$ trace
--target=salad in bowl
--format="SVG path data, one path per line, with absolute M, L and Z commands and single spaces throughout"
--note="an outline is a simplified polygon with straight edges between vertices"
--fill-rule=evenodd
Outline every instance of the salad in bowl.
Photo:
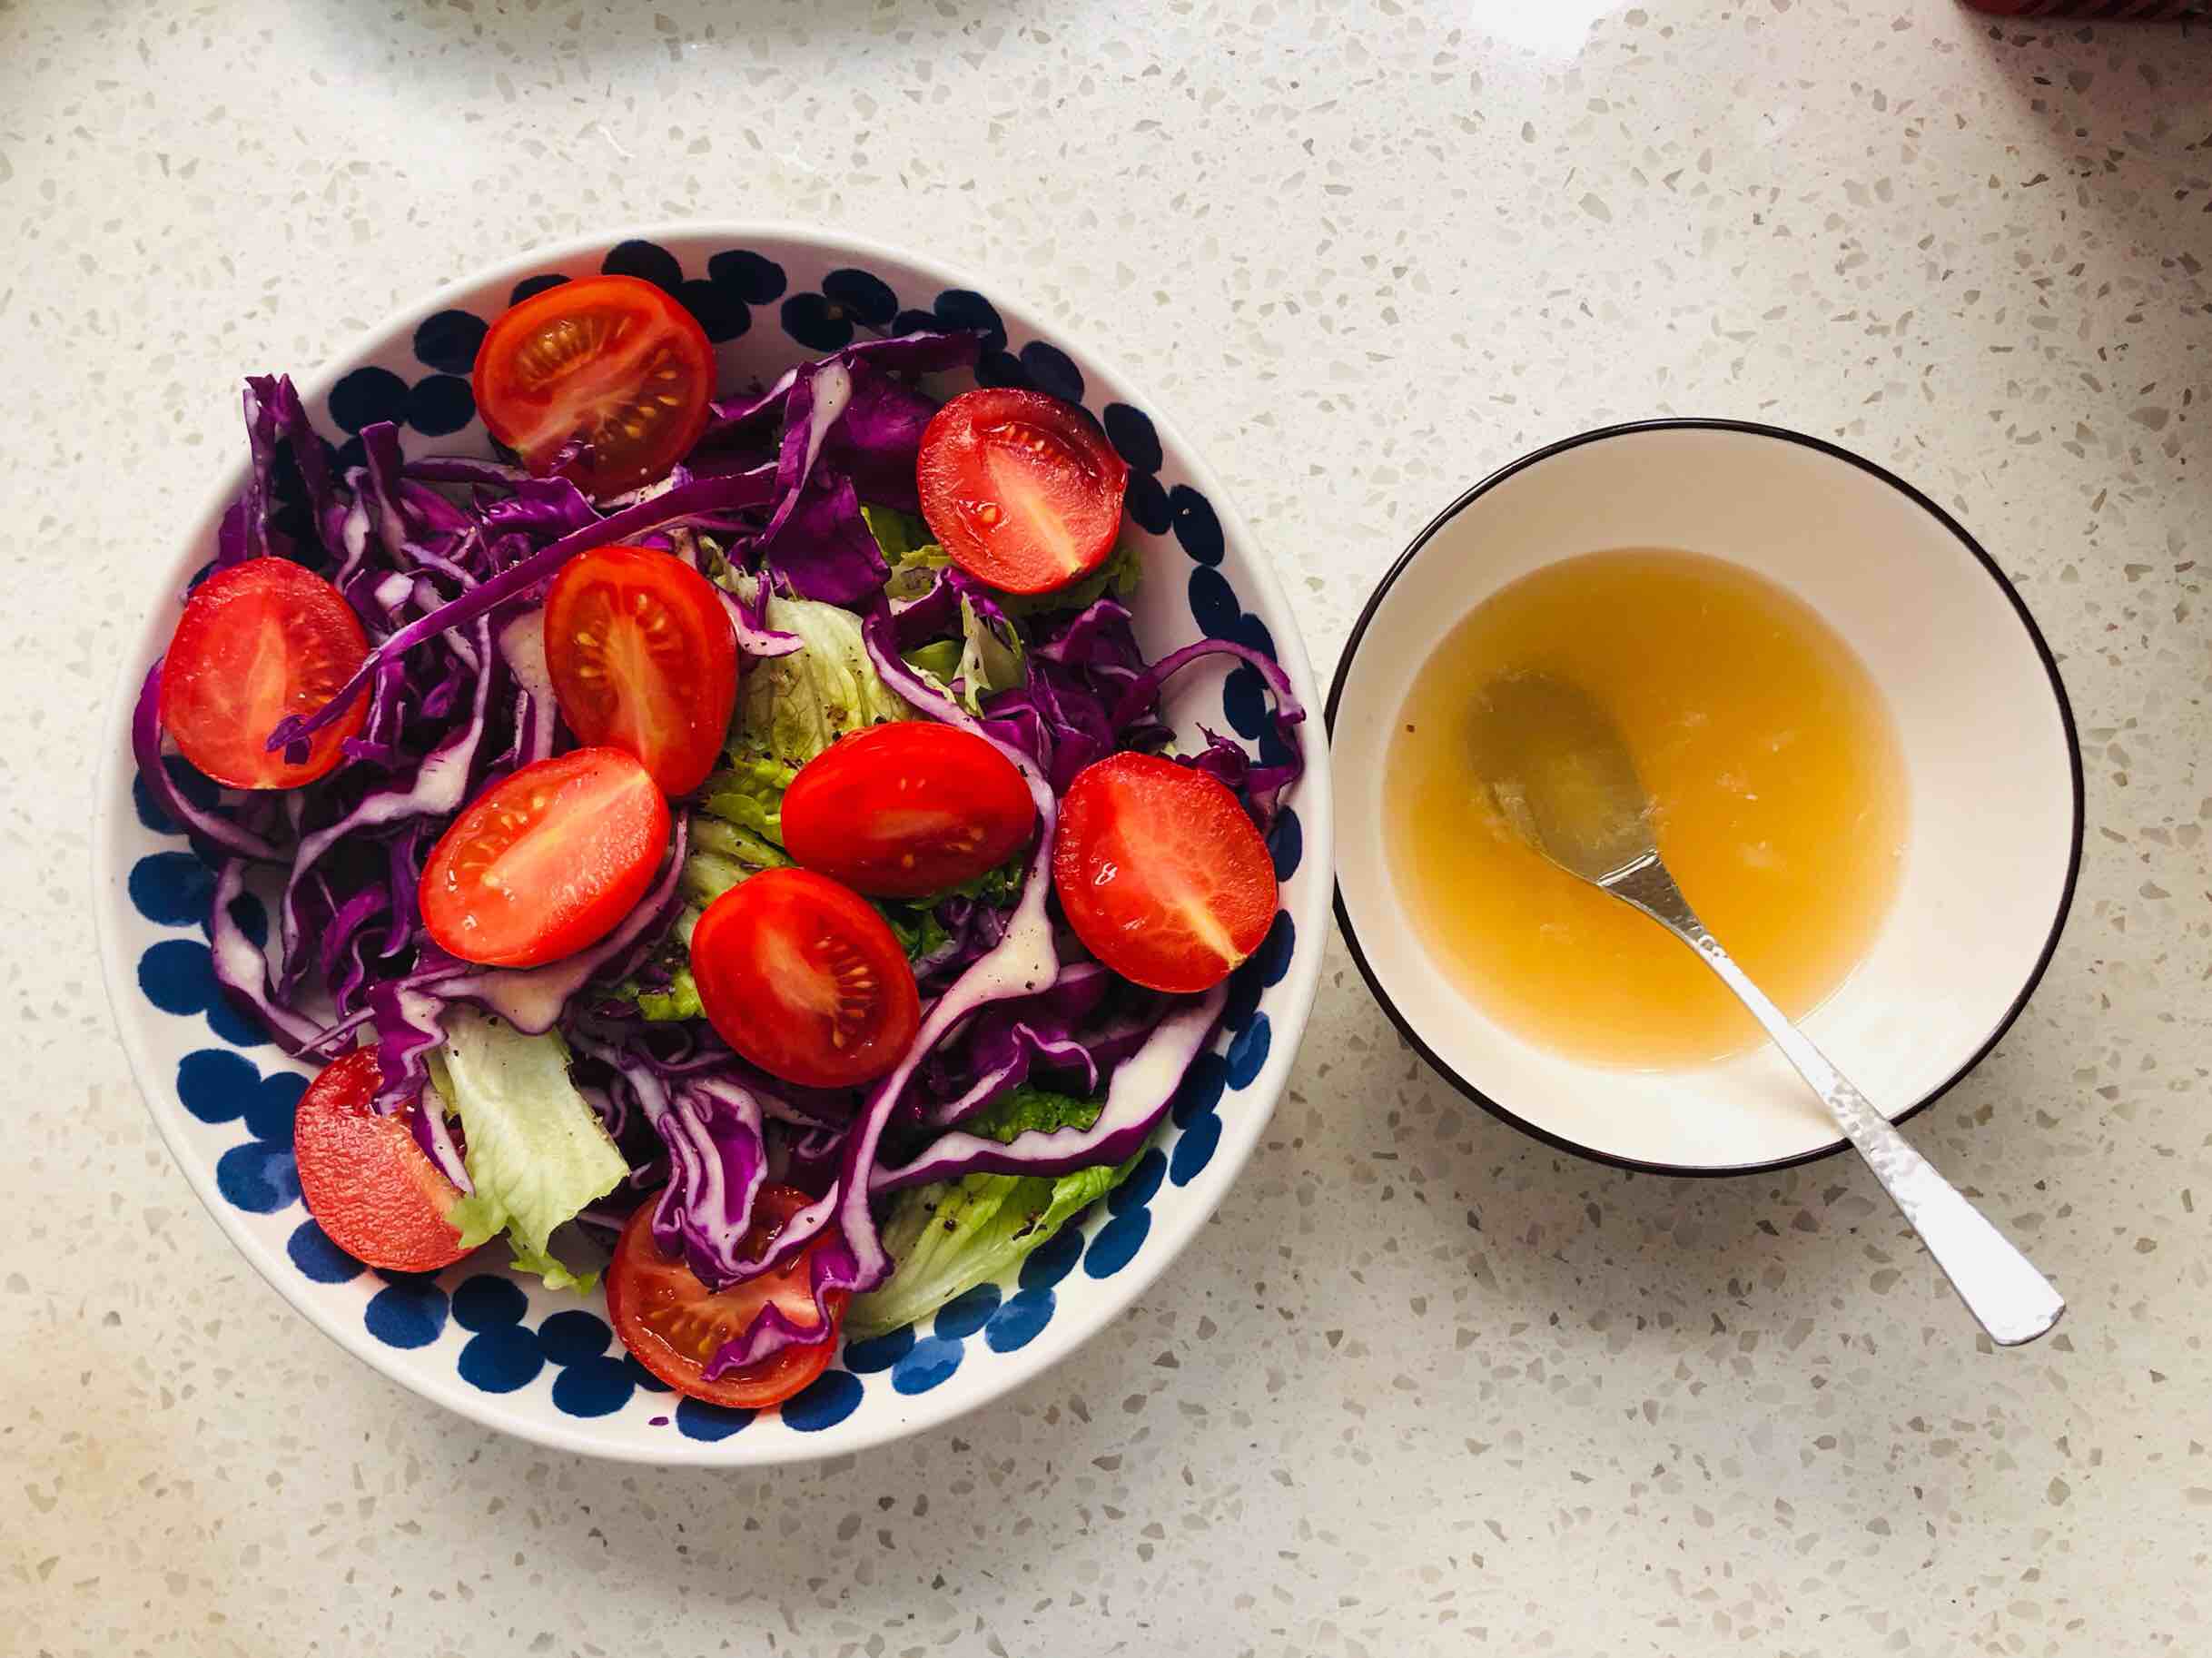
M 1131 607 L 1149 577 L 1130 523 L 1131 410 L 1099 418 L 1022 369 L 990 307 L 894 315 L 765 380 L 727 380 L 697 282 L 652 281 L 609 258 L 604 270 L 522 282 L 469 340 L 468 397 L 490 441 L 442 452 L 374 418 L 333 444 L 286 376 L 246 381 L 247 471 L 131 708 L 141 812 L 185 834 L 204 870 L 206 959 L 222 1002 L 305 1069 L 287 1135 L 316 1250 L 407 1287 L 483 1263 L 605 1313 L 620 1367 L 711 1439 L 817 1390 L 837 1354 L 903 1353 L 946 1308 L 976 1307 L 1135 1178 L 1156 1133 L 1211 1054 L 1237 990 L 1290 946 L 1279 889 L 1279 822 L 1305 770 L 1304 706 L 1263 629 L 1147 653 Z M 1265 699 L 1257 736 L 1180 732 L 1164 698 L 1201 663 L 1239 670 Z

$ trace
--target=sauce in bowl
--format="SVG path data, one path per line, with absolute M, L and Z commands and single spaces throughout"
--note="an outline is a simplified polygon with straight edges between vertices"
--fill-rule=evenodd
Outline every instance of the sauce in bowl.
M 1693 953 L 1647 918 L 1548 864 L 1519 838 L 1493 804 L 1468 735 L 1475 696 L 1496 676 L 1541 672 L 1581 685 L 1619 725 L 1654 804 L 1658 846 L 1692 903 L 1743 967 L 1792 1018 L 1802 1018 L 1842 984 L 1875 939 L 1896 891 L 1909 819 L 1904 769 L 1890 714 L 1869 674 L 1842 638 L 1805 603 L 1744 567 L 1690 552 L 1637 548 L 1587 553 L 1535 571 L 1491 596 L 1453 628 L 1417 676 L 1392 738 L 1384 829 L 1394 877 L 1431 953 L 1479 1010 L 1525 1040 L 1595 1062 L 1651 1069 L 1695 1065 L 1746 1050 L 1764 1039 L 1751 1017 Z

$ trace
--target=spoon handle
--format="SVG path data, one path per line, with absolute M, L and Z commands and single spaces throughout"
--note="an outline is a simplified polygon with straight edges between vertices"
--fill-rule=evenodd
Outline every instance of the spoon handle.
M 2053 1328 L 2066 1305 L 2055 1288 L 1987 1218 L 1941 1176 L 1749 979 L 1699 919 L 1655 854 L 1601 881 L 1605 889 L 1658 922 L 1691 946 L 1748 1008 L 1780 1050 L 1822 1100 L 1943 1270 L 1962 1299 L 1996 1344 L 2011 1347 L 2031 1341 Z

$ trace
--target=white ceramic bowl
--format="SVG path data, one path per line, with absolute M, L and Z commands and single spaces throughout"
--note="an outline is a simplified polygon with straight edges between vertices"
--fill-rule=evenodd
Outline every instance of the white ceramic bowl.
M 159 596 L 127 656 L 111 719 L 95 806 L 95 903 L 106 982 L 131 1066 L 176 1160 L 231 1239 L 281 1294 L 339 1344 L 418 1394 L 485 1424 L 557 1448 L 644 1462 L 756 1466 L 864 1450 L 947 1420 L 1031 1379 L 1112 1318 L 1163 1271 L 1210 1216 L 1259 1136 L 1288 1076 L 1318 980 L 1331 870 L 1328 756 L 1318 717 L 1300 728 L 1305 773 L 1271 838 L 1283 891 L 1275 932 L 1233 988 L 1226 1029 L 1196 1066 L 1145 1160 L 1109 1202 L 1031 1258 L 1017 1278 L 966 1294 L 918 1329 L 846 1347 L 828 1374 L 779 1413 L 751 1418 L 681 1403 L 620 1356 L 597 1296 L 557 1295 L 506 1272 L 498 1243 L 433 1278 L 371 1273 L 337 1252 L 304 1214 L 290 1153 L 291 1111 L 304 1075 L 215 991 L 202 928 L 211 875 L 135 786 L 127 727 L 135 690 L 170 634 L 187 578 L 211 558 L 218 518 L 244 478 L 241 431 L 200 515 L 146 576 Z M 1084 402 L 1131 464 L 1131 532 L 1143 551 L 1146 579 L 1133 602 L 1139 639 L 1155 656 L 1212 633 L 1275 651 L 1309 711 L 1316 696 L 1295 623 L 1263 557 L 1211 475 L 1154 404 L 1096 352 L 997 291 L 922 258 L 846 235 L 772 225 L 694 224 L 611 234 L 507 260 L 406 308 L 300 384 L 311 414 L 333 443 L 368 419 L 393 418 L 408 455 L 491 452 L 464 378 L 478 339 L 519 283 L 617 270 L 662 281 L 697 313 L 719 349 L 724 388 L 763 380 L 862 333 L 923 319 L 994 330 L 983 370 L 996 383 L 1028 383 Z M 1171 683 L 1168 712 L 1186 736 L 1204 723 L 1256 735 L 1262 709 L 1257 674 L 1200 665 Z M 945 395 L 974 382 L 965 375 L 939 377 Z
M 1811 604 L 1860 655 L 1888 700 L 1901 739 L 1911 794 L 1909 842 L 1897 900 L 1866 961 L 1805 1023 L 1813 1040 L 1894 1120 L 1911 1114 L 1957 1081 L 1993 1044 L 2024 1005 L 2055 946 L 2073 891 L 2082 834 L 2082 774 L 2072 719 L 2051 654 L 2000 569 L 1950 516 L 1898 478 L 1828 443 L 1772 428 L 1674 419 L 1596 430 L 1533 454 L 1477 484 L 1419 534 L 1372 597 L 1343 656 L 1328 709 L 1338 774 L 1338 915 L 1359 967 L 1399 1029 L 1442 1073 L 1494 1113 L 1558 1148 L 1620 1165 L 1679 1173 L 1744 1173 L 1821 1156 L 1843 1145 L 1818 1101 L 1771 1047 L 1694 1070 L 1636 1071 L 1598 1067 L 1533 1045 L 1495 1024 L 1428 957 L 1384 851 L 1387 737 L 1417 670 L 1449 628 L 1493 591 L 1538 567 L 1585 552 L 1624 547 L 1677 547 L 1755 569 Z

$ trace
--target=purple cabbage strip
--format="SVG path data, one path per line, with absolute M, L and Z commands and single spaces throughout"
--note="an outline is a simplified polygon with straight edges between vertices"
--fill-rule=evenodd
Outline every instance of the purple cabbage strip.
M 404 978 L 376 981 L 369 987 L 368 1001 L 376 1042 L 380 1083 L 371 1108 L 385 1115 L 420 1104 L 429 1076 L 427 1060 L 443 1041 L 442 1015 L 447 1002 L 437 991 L 418 982 L 423 975 L 412 972 Z
M 894 340 L 867 341 L 794 370 L 771 391 L 732 410 L 724 430 L 756 416 L 780 398 L 783 429 L 775 470 L 774 505 L 766 527 L 740 548 L 744 555 L 799 597 L 859 608 L 876 597 L 890 571 L 861 513 L 861 497 L 911 510 L 918 509 L 913 470 L 923 431 L 937 408 L 936 401 L 894 376 L 974 363 L 981 340 L 971 334 L 917 333 Z
M 892 372 L 916 375 L 974 366 L 981 354 L 983 334 L 976 330 L 921 331 L 906 335 L 860 341 L 820 360 L 863 364 Z M 764 391 L 714 403 L 710 422 L 700 440 L 701 447 L 716 446 L 770 413 L 782 413 L 801 370 L 786 371 Z
M 842 1161 L 844 1130 L 809 1128 L 791 1133 L 774 1133 L 769 1140 L 770 1177 L 815 1197 L 826 1191 L 835 1183 Z
M 1169 1107 L 1190 1065 L 1211 1036 L 1228 999 L 1226 982 L 1200 995 L 1180 1002 L 1154 1028 L 1146 1042 L 1116 1070 L 1102 1110 L 1092 1128 L 1023 1131 L 1009 1143 L 956 1131 L 943 1136 L 913 1160 L 897 1168 L 874 1167 L 870 1188 L 875 1194 L 983 1171 L 1022 1175 L 1056 1175 L 1102 1163 L 1120 1163 L 1136 1153 Z
M 601 517 L 588 498 L 568 478 L 526 478 L 512 484 L 509 497 L 484 502 L 479 509 L 487 533 L 493 536 L 519 535 L 530 545 L 541 545 L 593 526 Z
M 1207 739 L 1207 747 L 1184 762 L 1194 769 L 1207 773 L 1249 801 L 1253 814 L 1263 832 L 1271 826 L 1277 814 L 1282 792 L 1297 780 L 1303 767 L 1294 750 L 1291 761 L 1271 766 L 1256 764 L 1239 743 L 1201 725 L 1201 733 Z
M 999 1004 L 978 1016 L 970 1028 L 942 1045 L 919 1081 L 934 1100 L 922 1106 L 923 1118 L 935 1128 L 950 1127 L 984 1109 L 1026 1080 L 1033 1063 L 1042 1061 L 1047 1069 L 1082 1073 L 1086 1094 L 1099 1087 L 1101 1070 L 1087 1042 L 1077 1036 L 1077 1029 L 1096 1010 L 1114 982 L 1108 970 L 1094 962 L 1065 964 L 1051 986 L 1034 995 Z
M 754 1201 L 768 1170 L 761 1106 L 743 1086 L 726 1078 L 701 1077 L 678 1082 L 652 1124 L 668 1149 L 669 1180 L 661 1190 L 651 1221 L 654 1238 L 666 1254 L 681 1254 L 701 1282 L 716 1290 L 739 1281 L 743 1243 L 751 1227 Z
M 826 468 L 816 468 L 788 498 L 793 509 L 745 549 L 758 558 L 763 571 L 798 597 L 855 608 L 866 603 L 881 591 L 889 573 L 879 546 L 862 515 L 859 498 L 850 479 L 831 474 Z
M 700 480 L 573 532 L 484 580 L 472 589 L 398 630 L 374 647 L 347 684 L 313 715 L 288 716 L 272 730 L 268 745 L 273 750 L 307 737 L 341 716 L 381 663 L 482 617 L 541 584 L 578 554 L 682 521 L 698 512 L 763 504 L 762 485 L 757 474 L 747 473 Z
M 408 515 L 399 495 L 403 459 L 395 427 L 390 421 L 378 421 L 360 429 L 366 465 L 350 475 L 358 498 L 369 506 L 373 528 L 390 562 L 402 570 L 414 563 Z
M 879 546 L 862 517 L 853 482 L 825 463 L 829 439 L 844 416 L 853 398 L 853 370 L 834 357 L 800 367 L 785 399 L 785 423 L 775 481 L 775 502 L 767 525 L 745 550 L 799 597 L 855 607 L 881 590 L 890 573 Z
M 157 661 L 148 672 L 133 713 L 132 746 L 140 776 L 159 810 L 200 842 L 241 857 L 267 862 L 281 862 L 283 854 L 268 841 L 216 814 L 198 807 L 183 795 L 167 769 L 162 751 L 163 732 L 159 718 L 161 662 Z
M 301 927 L 296 897 L 304 878 L 331 848 L 347 835 L 417 817 L 447 818 L 459 811 L 468 797 L 470 772 L 484 730 L 493 658 L 489 625 L 476 617 L 477 648 L 484 669 L 477 676 L 471 713 L 467 725 L 450 734 L 420 764 L 410 784 L 373 789 L 350 812 L 332 824 L 302 838 L 293 854 L 291 869 L 278 913 L 282 955 L 289 960 L 301 946 Z
M 1229 786 L 1242 791 L 1263 833 L 1274 823 L 1281 794 L 1302 773 L 1303 762 L 1295 728 L 1307 717 L 1287 673 L 1274 658 L 1249 646 L 1210 637 L 1173 651 L 1150 666 L 1124 689 L 1109 717 L 1116 731 L 1125 735 L 1156 707 L 1162 685 L 1179 670 L 1210 655 L 1229 655 L 1247 663 L 1262 676 L 1274 696 L 1273 731 L 1289 754 L 1289 759 L 1273 766 L 1251 763 L 1240 746 L 1208 730 L 1208 749 L 1184 762 L 1216 777 Z
M 512 491 L 531 476 L 523 468 L 493 460 L 462 457 L 430 457 L 406 461 L 401 475 L 410 479 L 436 483 L 477 485 Z
M 718 400 L 710 405 L 710 420 L 701 436 L 700 446 L 707 446 L 732 436 L 756 420 L 771 414 L 780 415 L 798 370 L 795 368 L 787 370 L 765 390 L 740 397 Z
M 1117 730 L 1133 723 L 1156 705 L 1163 684 L 1182 668 L 1210 655 L 1226 655 L 1237 657 L 1258 670 L 1275 694 L 1279 731 L 1289 742 L 1289 728 L 1303 721 L 1306 716 L 1288 674 L 1275 659 L 1256 648 L 1226 639 L 1207 638 L 1181 647 L 1157 660 L 1125 688 L 1109 717 Z
M 579 1032 L 575 1039 L 577 1049 L 615 1072 L 611 1133 L 620 1133 L 628 1121 L 623 1097 L 634 1100 L 667 1150 L 667 1179 L 656 1200 L 651 1224 L 656 1241 L 666 1253 L 682 1256 L 701 1282 L 717 1290 L 749 1276 L 741 1248 L 751 1226 L 753 1203 L 767 1172 L 768 1160 L 761 1103 L 740 1080 L 728 1074 L 690 1073 L 670 1077 L 649 1057 L 634 1048 Z
M 1101 597 L 1066 619 L 1054 633 L 1032 646 L 1034 656 L 1066 666 L 1091 669 L 1125 681 L 1134 681 L 1147 667 L 1133 637 L 1131 612 L 1113 597 Z
M 461 1150 L 454 1141 L 441 1103 L 432 1095 L 406 1119 L 412 1136 L 436 1168 L 464 1194 L 473 1193 L 473 1184 L 468 1173 Z
M 864 358 L 850 362 L 850 401 L 826 438 L 824 453 L 865 500 L 910 512 L 921 511 L 916 482 L 916 463 L 924 429 L 939 408 L 938 402 Z
M 756 584 L 755 599 L 750 603 L 720 586 L 716 587 L 730 617 L 738 650 L 745 656 L 763 659 L 792 655 L 803 649 L 803 642 L 797 635 L 772 628 L 765 621 L 769 586 L 765 579 Z
M 935 913 L 948 936 L 935 951 L 913 960 L 912 966 L 923 994 L 931 994 L 997 943 L 1004 932 L 1005 912 L 978 900 L 956 897 L 942 901 Z
M 513 767 L 518 769 L 551 756 L 557 736 L 558 701 L 548 662 L 544 636 L 544 614 L 542 608 L 523 612 L 500 627 L 495 643 L 518 688 Z
M 1039 830 L 1022 895 L 997 945 L 970 966 L 930 1009 L 900 1062 L 872 1087 L 847 1136 L 836 1184 L 826 1195 L 795 1213 L 760 1258 L 736 1262 L 741 1280 L 780 1267 L 820 1239 L 810 1258 L 809 1285 L 818 1310 L 827 1290 L 866 1291 L 886 1278 L 894 1264 L 883 1246 L 870 1208 L 870 1185 L 881 1141 L 912 1079 L 940 1041 L 986 1006 L 1038 992 L 1055 982 L 1060 965 L 1046 903 L 1057 815 L 1057 800 L 1032 756 L 1003 740 L 934 688 L 900 657 L 889 609 L 880 603 L 864 622 L 864 637 L 873 663 L 889 687 L 926 714 L 985 738 L 1013 762 L 1028 785 L 1039 814 Z M 771 1301 L 745 1332 L 719 1347 L 704 1372 L 710 1381 L 761 1361 L 787 1346 L 825 1340 L 830 1321 L 799 1326 Z
M 210 946 L 213 974 L 220 984 L 252 1006 L 279 1044 L 295 1055 L 311 1051 L 322 1034 L 321 1027 L 277 1001 L 270 992 L 264 954 L 242 931 L 232 914 L 231 905 L 243 892 L 244 860 L 234 857 L 223 862 L 215 885 L 210 914 Z
M 268 414 L 275 436 L 287 439 L 305 491 L 311 518 L 326 552 L 337 550 L 331 538 L 331 528 L 341 520 L 347 504 L 341 501 L 321 436 L 316 431 L 289 376 L 248 377 L 245 382 L 249 399 L 249 433 L 254 430 L 253 400 Z
M 217 565 L 221 567 L 291 548 L 275 547 L 268 523 L 273 498 L 273 449 L 276 437 L 274 411 L 262 387 L 249 380 L 242 394 L 249 440 L 248 479 L 237 510 L 239 515 L 234 528 L 227 513 L 222 533 L 219 533 Z

